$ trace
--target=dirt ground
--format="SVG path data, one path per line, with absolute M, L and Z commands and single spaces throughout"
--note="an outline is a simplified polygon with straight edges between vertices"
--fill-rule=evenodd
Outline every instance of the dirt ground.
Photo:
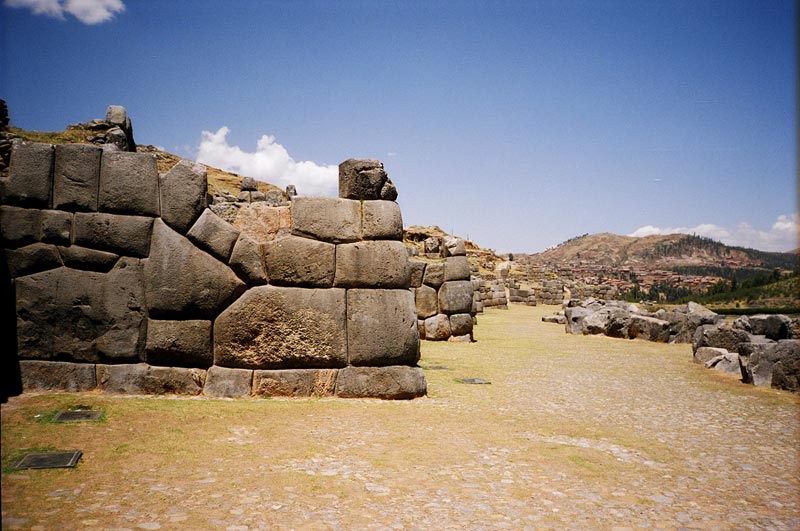
M 479 317 L 475 344 L 423 343 L 421 363 L 428 379 L 429 397 L 412 401 L 317 399 L 218 400 L 165 397 L 122 397 L 97 394 L 27 394 L 2 405 L 2 528 L 35 530 L 220 529 L 229 531 L 280 530 L 497 530 L 800 530 L 800 396 L 744 385 L 732 377 L 692 364 L 690 346 L 566 335 L 561 325 L 541 323 L 541 316 L 557 308 L 513 306 L 509 311 L 491 310 Z M 84 455 L 75 469 L 13 471 L 11 464 L 26 448 L 81 449 Z M 55 410 L 84 405 L 105 411 L 104 421 L 92 423 L 54 423 L 50 419 Z M 476 385 L 459 383 L 460 378 L 482 378 L 492 383 Z

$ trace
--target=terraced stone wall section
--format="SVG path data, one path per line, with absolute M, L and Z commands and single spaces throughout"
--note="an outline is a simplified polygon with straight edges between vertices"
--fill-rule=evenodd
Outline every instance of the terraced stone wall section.
M 184 160 L 160 176 L 152 155 L 104 150 L 93 145 L 18 143 L 13 150 L 9 176 L 1 182 L 0 233 L 15 297 L 17 349 L 24 389 L 99 390 L 116 393 L 168 393 L 233 397 L 269 395 L 411 398 L 426 394 L 425 378 L 419 367 L 419 335 L 413 295 L 409 292 L 411 269 L 402 239 L 402 220 L 393 185 L 378 161 L 345 161 L 340 169 L 340 188 L 356 188 L 365 182 L 381 185 L 376 195 L 334 198 L 298 197 L 278 215 L 288 227 L 262 238 L 229 223 L 208 209 L 205 167 Z

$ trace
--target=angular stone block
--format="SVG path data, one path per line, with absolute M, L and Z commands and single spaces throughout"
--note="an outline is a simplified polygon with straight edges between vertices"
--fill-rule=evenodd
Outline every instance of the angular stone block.
M 74 243 L 86 247 L 113 252 L 124 256 L 147 257 L 149 252 L 150 240 L 153 223 L 153 218 L 138 216 L 130 216 L 102 213 L 76 213 L 74 221 Z
M 246 289 L 246 285 L 236 276 L 230 268 L 196 247 L 187 239 L 167 226 L 163 221 L 156 219 L 154 223 L 151 251 L 148 259 L 144 260 L 145 282 L 150 317 L 167 319 L 176 318 L 191 319 L 210 318 L 215 316 L 232 302 Z
M 395 201 L 364 201 L 362 204 L 362 238 L 368 240 L 402 240 L 403 230 L 403 224 L 400 206 Z
M 453 256 L 446 258 L 445 263 L 444 277 L 445 281 L 464 280 L 470 280 L 470 269 L 468 260 L 466 256 Z
M 729 352 L 726 349 L 713 347 L 699 347 L 693 356 L 693 362 L 700 364 L 705 364 L 711 360 L 717 357 L 726 355 Z
M 438 294 L 436 290 L 428 286 L 422 286 L 415 289 L 415 302 L 416 312 L 419 319 L 426 319 L 438 313 Z
M 161 210 L 161 218 L 173 229 L 185 235 L 206 208 L 207 180 L 207 173 L 204 166 L 187 160 L 182 160 L 159 178 L 159 182 Z
M 109 272 L 120 258 L 117 254 L 87 248 L 74 245 L 67 247 L 58 247 L 61 258 L 65 266 L 76 269 L 87 271 L 95 271 L 103 273 Z
M 405 247 L 402 242 L 378 240 L 379 241 L 367 241 L 338 245 L 336 251 L 336 270 L 334 286 L 352 288 L 389 288 L 408 289 L 410 282 L 410 269 L 408 257 Z
M 382 365 L 415 364 L 419 359 L 419 335 L 413 297 L 409 290 L 360 289 L 349 289 L 347 293 L 347 332 L 349 363 L 353 365 Z
M 49 144 L 30 142 L 22 142 L 16 144 L 11 153 L 9 177 L 5 185 L 3 202 L 21 206 L 49 208 L 51 204 L 51 198 L 53 163 L 53 146 Z
M 410 399 L 423 396 L 427 393 L 427 385 L 423 371 L 420 367 L 397 366 L 387 367 L 348 367 L 340 370 L 337 380 L 336 389 L 336 395 L 343 398 Z
M 464 280 L 459 281 L 449 281 L 444 283 L 438 291 L 440 311 L 446 314 L 467 313 L 471 310 L 472 302 L 472 287 L 471 282 Z
M 11 248 L 37 242 L 42 239 L 42 210 L 31 208 L 23 208 L 5 205 L 0 206 L 0 236 L 5 247 Z
M 254 396 L 330 396 L 334 394 L 338 370 L 334 369 L 289 369 L 285 370 L 254 370 L 252 392 Z
M 466 249 L 465 242 L 462 238 L 451 237 L 447 236 L 449 237 L 445 237 L 443 243 L 445 251 L 445 256 L 447 257 L 466 256 Z
M 152 155 L 144 153 L 116 152 L 104 151 L 101 160 L 99 196 L 99 211 L 106 212 L 129 214 L 139 216 L 160 216 L 158 184 L 158 174 L 156 160 Z
M 349 159 L 339 164 L 339 197 L 358 200 L 376 200 L 381 199 L 381 192 L 388 179 L 382 162 L 372 159 Z
M 426 265 L 425 261 L 414 259 L 409 259 L 410 275 L 410 288 L 417 288 L 423 285 L 423 278 Z
M 451 335 L 450 321 L 447 315 L 442 314 L 438 314 L 429 318 L 425 319 L 425 339 L 435 341 L 447 340 Z
M 234 247 L 229 261 L 229 265 L 240 278 L 250 285 L 259 285 L 266 284 L 268 280 L 266 273 L 264 258 L 264 254 L 262 246 L 244 234 L 240 234 Z
M 69 212 L 54 210 L 42 210 L 42 241 L 59 245 L 69 245 L 71 241 L 71 236 L 73 220 L 73 214 Z
M 149 319 L 147 329 L 147 336 L 145 346 L 145 360 L 149 365 L 192 367 L 208 368 L 213 364 L 213 356 L 211 338 L 211 321 L 205 320 L 157 320 Z
M 137 364 L 107 365 L 97 365 L 97 379 L 99 387 L 103 392 L 125 394 L 160 394 L 199 395 L 202 391 L 207 379 L 207 375 L 205 370 L 194 368 L 162 367 L 154 367 L 141 362 Z
M 63 265 L 58 250 L 55 245 L 40 243 L 35 243 L 16 249 L 9 249 L 5 250 L 5 256 L 10 276 L 15 278 L 40 272 L 60 267 Z
M 757 386 L 769 386 L 796 392 L 800 391 L 800 340 L 781 340 L 776 342 L 764 343 L 743 343 L 739 345 L 740 349 L 739 357 L 742 376 L 745 383 L 751 383 Z
M 205 209 L 199 218 L 192 227 L 187 234 L 188 238 L 197 245 L 221 261 L 227 263 L 233 250 L 233 248 L 239 236 L 240 232 L 236 227 L 228 223 L 208 209 Z
M 444 272 L 445 266 L 444 262 L 430 262 L 425 268 L 423 279 L 423 284 L 437 289 L 444 283 Z
M 31 360 L 20 360 L 20 367 L 22 383 L 24 391 L 55 390 L 73 392 L 91 391 L 97 387 L 95 368 L 94 364 L 49 361 Z
M 236 215 L 233 223 L 241 232 L 260 244 L 288 235 L 291 231 L 292 215 L 289 207 L 272 207 L 262 204 L 251 204 L 248 208 L 240 209 Z
M 291 214 L 292 218 L 291 233 L 295 235 L 307 237 L 333 243 L 353 242 L 359 240 L 361 236 L 361 209 L 359 201 L 344 199 L 317 197 L 309 197 L 297 196 L 292 203 Z
M 205 396 L 220 397 L 246 397 L 251 395 L 252 387 L 253 371 L 251 370 L 226 368 L 217 366 L 212 366 L 208 371 L 203 393 Z
M 283 286 L 310 287 L 317 287 L 324 288 L 333 286 L 336 263 L 336 246 L 330 243 L 323 242 L 295 236 L 289 236 L 271 241 L 265 244 L 265 261 L 270 283 Z
M 450 327 L 452 336 L 465 336 L 469 337 L 472 333 L 473 327 L 473 321 L 472 317 L 468 312 L 463 314 L 458 314 L 450 315 Z
M 214 348 L 215 364 L 220 366 L 259 369 L 344 367 L 347 361 L 346 308 L 345 289 L 311 289 L 269 286 L 259 286 L 249 290 L 218 317 L 214 324 Z
M 97 211 L 100 169 L 102 149 L 90 144 L 63 144 L 55 147 L 55 159 L 53 185 L 53 207 L 57 209 L 84 211 Z
M 668 342 L 670 334 L 670 322 L 647 316 L 631 314 L 628 326 L 628 338 L 638 338 L 656 342 Z
M 425 320 L 423 319 L 418 319 L 418 328 L 419 332 L 420 340 L 425 340 L 426 338 L 425 325 Z
M 696 329 L 692 341 L 693 351 L 695 351 L 700 347 L 705 346 L 723 348 L 731 352 L 739 352 L 739 344 L 750 342 L 750 337 L 748 333 L 742 330 L 731 328 L 729 326 L 713 325 L 702 325 Z

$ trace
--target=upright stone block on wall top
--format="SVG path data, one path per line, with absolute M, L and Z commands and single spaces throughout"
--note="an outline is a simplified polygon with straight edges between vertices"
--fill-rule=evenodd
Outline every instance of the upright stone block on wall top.
M 100 212 L 106 212 L 144 216 L 160 216 L 158 184 L 158 174 L 156 160 L 153 156 L 145 153 L 118 152 L 104 151 L 101 159 L 99 197 L 99 208 Z
M 11 156 L 9 177 L 5 184 L 3 202 L 9 204 L 32 207 L 47 208 L 51 207 L 51 195 L 53 171 L 53 145 L 33 142 L 20 142 L 14 146 Z
M 84 211 L 98 211 L 98 192 L 102 149 L 96 146 L 88 144 L 65 144 L 56 146 L 53 185 L 53 207 L 58 209 Z

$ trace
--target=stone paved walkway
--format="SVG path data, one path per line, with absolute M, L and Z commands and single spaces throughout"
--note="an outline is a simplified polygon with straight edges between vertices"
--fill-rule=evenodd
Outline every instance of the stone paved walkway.
M 475 344 L 424 344 L 422 365 L 428 368 L 429 397 L 409 402 L 357 400 L 228 400 L 112 397 L 96 394 L 24 395 L 2 406 L 2 529 L 130 529 L 317 530 L 394 529 L 423 530 L 800 530 L 800 482 L 798 450 L 800 399 L 788 393 L 751 387 L 691 363 L 690 346 L 565 335 L 561 326 L 541 323 L 540 316 L 556 308 L 515 307 L 481 315 Z M 82 448 L 84 457 L 75 470 L 12 471 L 7 466 L 22 447 Z M 36 417 L 78 403 L 106 411 L 103 423 L 72 425 L 37 422 Z M 460 378 L 484 378 L 492 384 L 469 385 L 456 382 Z

